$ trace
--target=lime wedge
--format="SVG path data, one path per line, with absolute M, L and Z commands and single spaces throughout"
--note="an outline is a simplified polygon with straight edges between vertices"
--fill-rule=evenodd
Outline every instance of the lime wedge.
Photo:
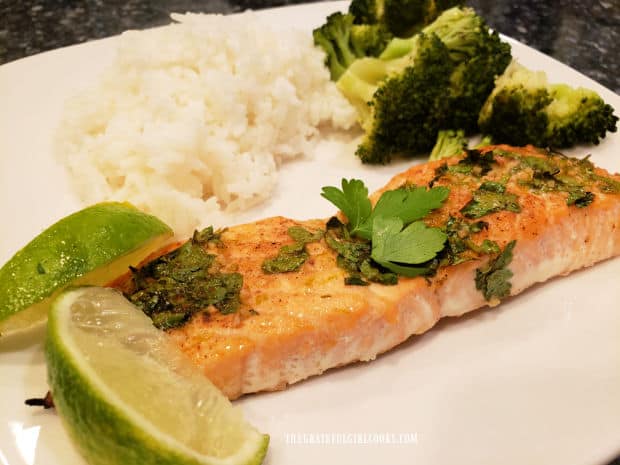
M 48 324 L 45 351 L 48 369 L 48 379 L 55 405 L 69 434 L 86 460 L 92 465 L 117 465 L 121 464 L 162 465 L 210 464 L 214 465 L 261 464 L 270 439 L 257 431 L 245 421 L 239 409 L 232 406 L 228 399 L 205 377 L 199 373 L 169 339 L 152 325 L 151 320 L 116 291 L 108 288 L 86 287 L 67 291 L 52 303 Z
M 135 265 L 162 246 L 172 235 L 171 229 L 158 219 L 141 211 L 126 203 L 107 202 L 91 206 L 62 219 L 44 231 L 18 252 L 0 269 L 0 337 L 23 331 L 45 321 L 50 300 L 69 284 L 82 284 L 103 285 L 127 271 L 129 265 Z

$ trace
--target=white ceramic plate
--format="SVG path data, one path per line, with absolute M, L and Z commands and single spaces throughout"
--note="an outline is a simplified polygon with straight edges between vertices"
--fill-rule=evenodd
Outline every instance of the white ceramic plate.
M 620 258 L 533 288 L 493 310 L 483 310 L 463 318 L 442 322 L 425 336 L 417 337 L 374 361 L 332 371 L 278 393 L 253 395 L 238 402 L 255 425 L 271 435 L 268 464 L 451 464 L 549 464 L 580 465 L 601 463 L 620 451 Z M 94 81 L 113 56 L 114 38 L 44 53 L 0 67 L 0 219 L 0 264 L 46 226 L 79 208 L 63 169 L 51 158 L 51 141 L 65 98 Z M 83 464 L 69 442 L 55 412 L 25 407 L 23 400 L 46 393 L 45 369 L 41 344 L 0 348 L 0 465 Z M 297 217 L 322 217 L 331 213 L 331 206 L 319 196 L 321 186 L 338 183 L 342 176 L 363 178 L 375 189 L 405 167 L 404 163 L 378 168 L 362 167 L 354 157 L 334 153 L 328 144 L 321 146 L 313 160 L 302 160 L 285 165 L 274 199 L 249 214 L 245 220 L 275 214 Z M 527 67 L 546 70 L 552 80 L 591 87 L 619 110 L 620 97 L 573 70 L 521 44 L 513 43 L 513 52 Z M 321 3 L 261 12 L 276 24 L 291 24 L 308 29 L 320 24 L 329 12 L 347 7 L 342 3 Z M 620 171 L 620 136 L 610 136 L 599 146 L 581 150 L 581 154 L 591 152 L 593 161 L 611 171 Z

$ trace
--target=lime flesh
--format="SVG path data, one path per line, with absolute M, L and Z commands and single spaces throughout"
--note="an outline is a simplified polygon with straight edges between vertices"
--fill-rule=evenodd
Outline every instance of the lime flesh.
M 172 230 L 158 219 L 141 211 L 126 203 L 107 202 L 91 206 L 62 219 L 44 231 L 13 256 L 0 270 L 0 337 L 24 331 L 45 321 L 50 300 L 69 284 L 83 284 L 102 285 L 127 271 L 129 265 L 135 265 L 165 244 L 172 235 Z
M 269 437 L 258 432 L 244 420 L 242 415 L 212 383 L 195 369 L 164 333 L 154 328 L 150 319 L 113 289 L 86 287 L 67 291 L 53 302 L 48 323 L 45 352 L 48 368 L 48 379 L 56 407 L 67 430 L 85 459 L 92 465 L 149 464 L 204 464 L 257 465 L 263 461 Z

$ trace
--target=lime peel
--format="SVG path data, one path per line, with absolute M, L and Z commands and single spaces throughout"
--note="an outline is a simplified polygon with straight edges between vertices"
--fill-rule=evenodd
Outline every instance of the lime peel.
M 130 265 L 136 265 L 149 255 L 162 247 L 173 235 L 172 230 L 160 220 L 137 209 L 128 203 L 104 202 L 86 208 L 64 218 L 45 230 L 12 257 L 0 270 L 0 337 L 25 331 L 45 321 L 50 301 L 70 284 L 78 285 L 82 284 L 103 285 L 125 272 Z
M 231 405 L 228 399 L 197 370 L 163 333 L 153 327 L 150 319 L 113 289 L 90 287 L 67 291 L 53 302 L 48 323 L 45 352 L 48 366 L 48 379 L 56 407 L 66 428 L 83 456 L 93 465 L 113 465 L 129 463 L 172 465 L 259 465 L 265 456 L 269 439 L 245 422 L 239 410 Z

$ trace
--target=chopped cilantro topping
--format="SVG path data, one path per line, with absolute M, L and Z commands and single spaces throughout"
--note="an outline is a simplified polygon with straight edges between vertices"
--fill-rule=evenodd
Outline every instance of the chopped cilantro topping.
M 492 151 L 488 151 L 483 153 L 481 151 L 474 149 L 466 150 L 466 156 L 458 162 L 456 166 L 451 167 L 455 172 L 459 172 L 465 174 L 471 174 L 478 177 L 484 176 L 491 171 L 495 162 L 494 156 Z
M 488 228 L 488 223 L 483 221 L 471 222 L 450 216 L 446 224 L 445 229 L 447 236 L 447 245 L 446 249 L 447 255 L 447 263 L 453 265 L 472 259 L 481 254 L 485 255 L 499 253 L 500 249 L 496 242 L 486 239 L 480 244 L 475 243 L 471 236 L 483 230 Z
M 446 163 L 441 164 L 435 169 L 433 179 L 429 182 L 428 186 L 433 187 L 437 181 L 447 175 L 459 175 L 472 178 L 470 180 L 483 177 L 491 171 L 496 163 L 493 151 L 482 152 L 476 149 L 469 149 L 465 151 L 465 156 L 459 160 L 456 164 L 449 165 Z
M 550 158 L 545 158 L 530 156 L 525 156 L 521 158 L 522 163 L 533 170 L 535 174 L 542 175 L 554 175 L 560 172 L 560 168 L 556 164 L 552 162 Z
M 158 328 L 163 330 L 170 329 L 175 327 L 180 326 L 185 322 L 187 317 L 186 313 L 181 312 L 169 311 L 163 311 L 159 312 L 153 312 L 152 317 L 153 325 Z
M 305 247 L 307 243 L 320 241 L 323 236 L 323 231 L 319 231 L 312 233 L 301 227 L 297 226 L 293 226 L 288 229 L 288 235 L 296 241 L 292 244 L 282 246 L 275 257 L 265 260 L 262 265 L 262 270 L 266 273 L 272 274 L 297 271 L 305 262 L 308 258 L 308 254 Z
M 472 219 L 476 219 L 489 214 L 504 210 L 518 213 L 522 210 L 519 205 L 517 195 L 506 192 L 505 186 L 499 183 L 486 181 L 473 193 L 473 197 L 460 211 L 466 217 Z
M 214 270 L 215 256 L 205 251 L 208 243 L 220 244 L 219 234 L 210 227 L 195 233 L 192 238 L 180 247 L 150 262 L 139 269 L 131 268 L 134 286 L 133 291 L 126 296 L 152 319 L 155 326 L 161 329 L 168 329 L 182 325 L 195 313 L 208 310 L 212 306 L 224 314 L 236 312 L 240 304 L 239 295 L 244 280 L 240 273 L 224 273 Z
M 594 199 L 594 195 L 592 192 L 580 190 L 574 190 L 569 193 L 566 201 L 567 205 L 574 205 L 578 207 L 578 208 L 582 208 L 586 207 L 592 203 Z
M 487 301 L 495 301 L 501 299 L 510 295 L 511 287 L 510 278 L 514 275 L 508 267 L 512 260 L 513 256 L 513 250 L 517 242 L 513 240 L 507 244 L 502 252 L 495 258 L 490 260 L 487 264 L 480 268 L 476 269 L 476 274 L 475 279 L 476 289 L 480 290 Z
M 345 284 L 347 285 L 368 286 L 369 284 L 368 282 L 363 280 L 360 276 L 353 275 L 351 276 L 347 276 L 345 279 Z
M 521 184 L 526 186 L 533 190 L 541 192 L 564 192 L 567 194 L 566 201 L 567 206 L 574 205 L 580 208 L 590 205 L 594 199 L 594 193 L 584 190 L 589 179 L 584 179 L 584 174 L 589 178 L 591 177 L 589 165 L 591 165 L 587 159 L 580 160 L 575 163 L 574 159 L 554 155 L 550 155 L 546 158 L 532 157 L 522 157 L 521 166 L 532 169 L 532 175 L 531 180 L 521 181 Z M 570 169 L 574 166 L 578 169 L 575 171 Z M 555 157 L 555 161 L 550 160 Z M 570 176 L 567 172 L 571 172 Z
M 487 255 L 498 253 L 500 252 L 499 245 L 494 241 L 489 240 L 485 238 L 482 243 L 478 245 L 468 240 L 468 247 L 475 252 Z
M 428 188 L 432 188 L 436 182 L 440 180 L 448 171 L 448 167 L 447 163 L 443 163 L 434 170 L 434 176 L 432 180 L 428 183 Z
M 327 245 L 338 253 L 337 260 L 337 265 L 349 273 L 349 276 L 345 278 L 345 284 L 352 285 L 366 285 L 370 282 L 374 282 L 386 285 L 393 285 L 397 283 L 397 276 L 372 261 L 371 256 L 371 242 L 365 239 L 351 236 L 346 226 L 333 216 L 327 223 L 327 231 L 325 237 Z
M 596 180 L 601 190 L 606 193 L 613 194 L 620 194 L 620 182 L 617 181 L 611 178 L 606 177 L 595 174 L 592 174 L 592 179 Z

